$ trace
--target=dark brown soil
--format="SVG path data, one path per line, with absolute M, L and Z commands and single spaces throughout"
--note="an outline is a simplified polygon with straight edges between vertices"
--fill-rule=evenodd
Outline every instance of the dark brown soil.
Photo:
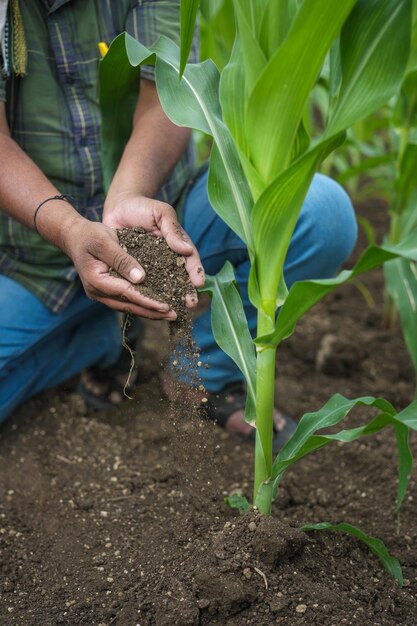
M 138 228 L 126 228 L 117 230 L 120 245 L 141 264 L 145 271 L 145 280 L 135 288 L 147 297 L 169 305 L 177 314 L 177 320 L 172 326 L 176 328 L 189 327 L 189 318 L 185 304 L 185 298 L 187 294 L 193 294 L 195 290 L 189 279 L 185 266 L 186 261 L 184 257 L 171 250 L 164 239 L 160 237 L 156 237 L 137 227 Z
M 390 430 L 353 444 L 329 446 L 300 462 L 286 474 L 272 517 L 239 516 L 224 505 L 222 497 L 238 490 L 251 496 L 252 451 L 246 443 L 209 424 L 197 422 L 186 412 L 173 423 L 158 380 L 161 360 L 165 357 L 168 332 L 164 324 L 148 323 L 136 400 L 109 414 L 89 415 L 69 386 L 41 396 L 21 407 L 0 431 L 0 624 L 6 626 L 81 626 L 185 626 L 358 625 L 414 625 L 417 621 L 417 532 L 415 472 L 403 509 L 401 535 L 395 535 L 396 452 L 394 435 Z M 277 382 L 279 406 L 296 417 L 320 407 L 336 390 L 350 397 L 368 394 L 384 396 L 400 408 L 412 401 L 415 377 L 398 328 L 391 333 L 383 329 L 381 313 L 383 284 L 380 270 L 363 279 L 376 304 L 370 309 L 356 286 L 348 285 L 315 307 L 280 351 Z M 350 537 L 336 534 L 305 534 L 298 530 L 302 523 L 347 521 L 382 539 L 403 564 L 405 586 L 401 590 L 366 548 Z M 376 206 L 366 212 L 381 234 L 386 226 L 384 207 Z M 363 408 L 347 420 L 350 425 L 362 422 L 369 414 Z

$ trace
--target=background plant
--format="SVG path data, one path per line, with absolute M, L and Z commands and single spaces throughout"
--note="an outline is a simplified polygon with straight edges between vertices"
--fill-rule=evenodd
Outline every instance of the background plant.
M 335 179 L 344 184 L 355 201 L 371 198 L 383 199 L 388 206 L 390 221 L 386 241 L 395 244 L 417 230 L 417 10 L 417 2 L 413 1 L 412 42 L 406 73 L 398 94 L 379 110 L 354 125 L 348 132 L 347 140 L 342 148 L 328 157 L 322 165 L 321 171 L 332 175 Z M 386 287 L 384 321 L 387 328 L 393 329 L 398 312 L 405 341 L 417 373 L 417 271 L 415 263 L 408 259 L 398 259 L 385 263 L 384 268 Z M 325 68 L 316 89 L 313 105 L 313 119 L 325 119 L 328 113 L 329 71 Z M 370 242 L 375 242 L 376 235 L 369 221 L 362 215 L 358 218 Z
M 414 3 L 413 43 L 406 74 L 398 97 L 393 108 L 392 127 L 396 135 L 395 147 L 393 151 L 396 159 L 396 172 L 393 197 L 390 206 L 390 227 L 387 240 L 394 244 L 417 231 L 417 65 L 417 3 Z M 413 260 L 397 259 L 385 264 L 384 272 L 387 289 L 385 316 L 386 326 L 393 328 L 396 312 L 398 310 L 405 342 L 417 373 L 417 267 Z
M 334 279 L 298 282 L 288 291 L 283 278 L 284 261 L 296 222 L 311 181 L 321 162 L 345 140 L 345 130 L 377 110 L 400 89 L 409 54 L 412 0 L 347 0 L 343 3 L 325 0 L 285 0 L 233 1 L 237 29 L 231 57 L 221 73 L 211 61 L 186 66 L 199 1 L 182 2 L 181 53 L 175 44 L 163 37 L 149 50 L 127 35 L 118 36 L 101 66 L 101 99 L 103 119 L 103 166 L 109 181 L 129 133 L 129 107 L 133 107 L 141 63 L 156 63 L 156 83 L 163 108 L 175 124 L 193 127 L 213 138 L 209 175 L 209 198 L 218 215 L 246 242 L 251 262 L 249 289 L 251 301 L 259 313 L 255 352 L 230 264 L 206 283 L 212 295 L 212 320 L 215 337 L 221 347 L 236 361 L 247 381 L 246 420 L 256 424 L 254 503 L 262 513 L 269 513 L 285 468 L 303 456 L 335 440 L 350 441 L 390 425 L 395 429 L 399 454 L 400 477 L 397 501 L 398 509 L 404 496 L 412 458 L 408 445 L 408 428 L 417 428 L 415 409 L 397 414 L 393 407 L 381 399 L 363 397 L 352 401 L 336 394 L 319 412 L 304 415 L 293 437 L 273 462 L 272 449 L 275 364 L 277 346 L 292 333 L 299 318 L 318 300 L 344 282 L 391 259 L 402 257 L 417 261 L 417 238 L 415 234 L 394 245 L 370 246 L 352 271 L 344 271 Z M 329 114 L 322 132 L 310 137 L 307 120 L 314 90 L 327 58 L 329 67 Z M 324 427 L 337 425 L 358 403 L 378 409 L 378 416 L 361 428 L 343 430 L 334 435 L 316 435 Z

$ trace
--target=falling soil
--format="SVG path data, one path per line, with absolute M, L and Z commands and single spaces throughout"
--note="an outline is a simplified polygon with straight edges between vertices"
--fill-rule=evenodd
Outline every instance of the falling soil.
M 286 472 L 271 518 L 238 514 L 225 506 L 223 497 L 238 490 L 250 498 L 253 449 L 245 442 L 213 425 L 195 420 L 186 408 L 176 427 L 186 437 L 198 429 L 212 459 L 197 473 L 203 454 L 199 446 L 178 443 L 159 380 L 161 362 L 167 357 L 168 331 L 164 323 L 148 322 L 135 400 L 107 414 L 89 414 L 73 391 L 75 383 L 44 394 L 23 405 L 0 430 L 0 625 L 5 626 L 271 626 L 319 625 L 415 626 L 417 611 L 417 551 L 416 481 L 414 471 L 403 508 L 401 534 L 395 534 L 396 455 L 394 434 L 390 429 L 351 444 L 334 444 L 302 460 Z M 336 390 L 348 396 L 383 395 L 401 409 L 413 399 L 414 372 L 397 326 L 392 333 L 383 329 L 381 310 L 383 287 L 382 273 L 376 270 L 363 279 L 376 305 L 370 309 L 355 285 L 347 285 L 323 301 L 301 320 L 294 335 L 281 347 L 278 364 L 277 395 L 280 408 L 298 418 L 305 412 L 318 409 Z M 300 532 L 301 524 L 347 521 L 382 539 L 402 564 L 406 584 L 400 589 L 373 555 L 357 540 L 341 534 Z M 378 205 L 365 210 L 381 237 L 386 228 L 385 207 Z M 370 412 L 362 406 L 345 422 L 348 428 L 368 420 Z M 414 432 L 410 440 L 415 450 Z
M 196 291 L 189 278 L 184 257 L 171 249 L 163 238 L 156 237 L 140 227 L 119 229 L 116 231 L 121 247 L 138 261 L 145 270 L 145 280 L 135 287 L 140 293 L 149 298 L 169 305 L 177 314 L 177 319 L 169 324 L 169 335 L 167 355 L 160 367 L 166 373 L 170 388 L 169 417 L 172 429 L 172 445 L 175 461 L 181 462 L 186 467 L 182 454 L 182 449 L 195 448 L 200 449 L 201 457 L 198 463 L 193 462 L 193 466 L 188 467 L 187 480 L 190 485 L 203 470 L 204 466 L 213 459 L 206 445 L 201 425 L 204 403 L 208 399 L 199 372 L 202 365 L 199 348 L 195 343 L 192 333 L 192 315 L 185 302 L 186 295 L 196 295 Z M 184 414 L 183 387 L 181 381 L 185 376 L 190 385 L 200 393 L 197 397 L 192 396 L 188 400 L 187 412 Z M 123 331 L 123 345 L 132 354 L 132 369 L 135 364 L 134 353 L 126 340 L 124 326 Z M 181 429 L 183 420 L 194 419 L 195 429 Z

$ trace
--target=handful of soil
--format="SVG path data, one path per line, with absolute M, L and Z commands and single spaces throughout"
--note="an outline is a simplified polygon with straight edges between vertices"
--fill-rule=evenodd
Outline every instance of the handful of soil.
M 180 354 L 185 355 L 185 364 L 181 366 L 181 372 L 186 373 L 191 382 L 192 386 L 198 387 L 201 382 L 198 374 L 200 353 L 194 342 L 192 334 L 192 318 L 185 304 L 185 295 L 196 293 L 185 267 L 185 258 L 171 249 L 163 238 L 157 237 L 147 232 L 141 227 L 120 229 L 116 230 L 121 247 L 138 261 L 145 271 L 145 278 L 142 283 L 135 285 L 135 289 L 145 296 L 157 301 L 168 304 L 177 314 L 177 320 L 169 323 L 171 352 L 176 344 Z M 178 361 L 174 360 L 173 384 L 175 390 L 175 380 L 180 371 Z M 173 394 L 180 399 L 182 392 L 180 384 Z M 127 344 L 123 343 L 128 350 L 132 353 Z M 118 275 L 113 269 L 110 274 Z
M 177 320 L 170 325 L 175 334 L 187 334 L 186 327 L 191 327 L 191 320 L 185 305 L 185 296 L 195 291 L 185 267 L 185 258 L 169 248 L 165 240 L 155 236 L 138 227 L 120 229 L 116 231 L 122 248 L 139 262 L 144 269 L 146 274 L 143 283 L 134 286 L 143 296 L 168 304 L 177 314 Z M 111 274 L 118 275 L 115 271 L 111 270 Z

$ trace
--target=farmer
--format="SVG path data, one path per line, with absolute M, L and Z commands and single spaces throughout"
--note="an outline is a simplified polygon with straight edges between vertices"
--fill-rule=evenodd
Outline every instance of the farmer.
M 0 0 L 1 75 L 0 80 L 0 421 L 29 398 L 82 372 L 79 390 L 89 405 L 104 408 L 123 401 L 122 389 L 127 373 L 126 356 L 122 354 L 118 310 L 143 318 L 173 321 L 175 312 L 138 294 L 133 285 L 143 281 L 144 272 L 137 262 L 120 248 L 113 228 L 138 226 L 166 239 L 169 246 L 186 257 L 186 269 L 195 288 L 204 284 L 204 270 L 214 275 L 228 259 L 233 263 L 251 328 L 255 330 L 256 318 L 247 296 L 249 261 L 244 244 L 211 209 L 207 194 L 207 172 L 193 179 L 194 165 L 191 131 L 174 126 L 165 115 L 158 100 L 152 67 L 143 67 L 132 132 L 108 193 L 104 195 L 100 161 L 100 118 L 97 97 L 99 55 L 98 42 L 108 42 L 125 30 L 148 46 L 163 34 L 179 42 L 179 0 L 77 0 Z M 350 254 L 356 239 L 356 225 L 351 203 L 339 184 L 318 174 L 310 187 L 286 260 L 285 277 L 288 286 L 300 279 L 331 277 Z M 245 397 L 242 375 L 231 360 L 217 347 L 210 325 L 210 312 L 203 313 L 194 324 L 194 335 L 208 369 L 201 370 L 209 397 L 210 417 L 229 429 L 249 436 L 253 432 L 242 416 Z M 293 431 L 294 422 L 277 414 L 275 444 L 280 446 Z M 175 209 L 181 203 L 182 227 L 178 224 Z M 115 268 L 123 278 L 110 277 L 109 267 Z M 135 323 L 132 340 L 140 334 L 140 324 Z M 187 306 L 197 304 L 195 296 Z M 190 59 L 197 60 L 195 48 Z

